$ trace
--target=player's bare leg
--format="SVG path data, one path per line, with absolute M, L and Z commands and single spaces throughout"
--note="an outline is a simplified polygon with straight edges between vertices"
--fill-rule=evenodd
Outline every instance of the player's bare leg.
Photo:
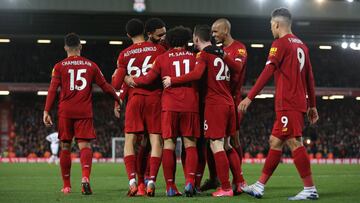
M 151 147 L 150 169 L 150 179 L 147 185 L 147 191 L 146 189 L 147 195 L 151 197 L 155 195 L 155 185 L 156 179 L 160 165 L 161 165 L 162 147 L 162 140 L 160 134 L 151 134 L 149 135 Z
M 178 192 L 175 181 L 175 173 L 174 173 L 176 165 L 176 157 L 173 156 L 176 146 L 176 139 L 169 138 L 164 140 L 164 146 L 162 158 L 163 171 L 166 184 L 166 195 L 169 197 L 178 196 L 182 194 Z
M 212 196 L 216 197 L 227 196 L 233 196 L 233 192 L 229 180 L 229 168 L 230 168 L 228 159 L 225 152 L 224 147 L 224 138 L 221 139 L 211 140 L 210 141 L 210 146 L 213 153 L 216 167 L 217 175 L 221 183 L 221 188 L 219 188 L 216 192 L 212 193 Z
M 124 154 L 124 161 L 129 181 L 129 190 L 127 195 L 130 196 L 135 196 L 137 192 L 136 173 L 136 160 L 135 151 L 134 147 L 136 142 L 136 136 L 138 135 L 131 133 L 125 133 L 125 137 Z
M 249 186 L 242 188 L 244 192 L 248 193 L 248 194 L 257 198 L 261 198 L 264 194 L 265 186 L 267 182 L 268 181 L 280 162 L 282 155 L 282 150 L 285 143 L 285 142 L 278 138 L 272 135 L 271 134 L 269 141 L 270 149 L 267 156 L 262 172 L 261 176 L 257 182 Z
M 294 163 L 301 178 L 303 182 L 304 188 L 304 189 L 295 196 L 289 198 L 289 200 L 315 200 L 319 198 L 316 187 L 314 185 L 311 171 L 311 167 L 310 162 L 306 149 L 303 145 L 303 142 L 301 137 L 297 137 L 299 138 L 293 138 L 289 139 L 286 141 L 286 145 L 290 148 L 293 157 Z
M 90 177 L 92 162 L 93 152 L 92 154 L 91 146 L 89 140 L 82 140 L 78 139 L 78 144 L 80 151 L 80 159 L 82 171 L 82 179 L 81 183 L 82 189 L 82 194 L 85 195 L 91 195 L 92 193 L 92 191 L 90 185 Z
M 238 195 L 242 193 L 243 192 L 241 188 L 246 186 L 246 183 L 243 177 L 242 173 L 241 164 L 238 154 L 234 148 L 230 143 L 230 140 L 235 136 L 231 136 L 226 138 L 225 139 L 224 147 L 229 161 L 231 171 L 233 176 L 232 187 L 234 194 L 234 195 Z
M 185 178 L 186 176 L 185 189 L 185 193 L 187 197 L 192 197 L 195 193 L 195 176 L 197 168 L 198 162 L 198 157 L 196 145 L 196 138 L 194 137 L 183 137 L 184 145 L 186 152 L 186 157 L 185 161 L 186 165 L 185 170 L 186 168 Z
M 71 170 L 71 141 L 66 142 L 62 141 L 61 143 L 60 160 L 60 165 L 63 182 L 63 188 L 60 190 L 65 194 L 67 194 L 71 192 L 70 174 Z

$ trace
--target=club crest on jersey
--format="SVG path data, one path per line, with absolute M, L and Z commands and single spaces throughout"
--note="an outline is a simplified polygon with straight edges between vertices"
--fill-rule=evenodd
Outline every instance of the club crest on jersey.
M 238 49 L 239 56 L 240 55 L 244 57 L 247 55 L 246 52 L 246 50 L 244 49 Z
M 277 52 L 277 48 L 275 47 L 273 47 L 270 49 L 269 56 L 275 56 Z

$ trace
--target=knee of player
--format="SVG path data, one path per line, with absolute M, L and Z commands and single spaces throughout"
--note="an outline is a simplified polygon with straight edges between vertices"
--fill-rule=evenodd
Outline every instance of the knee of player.
M 61 149 L 64 150 L 69 150 L 70 152 L 71 148 L 71 142 L 61 142 Z
M 269 142 L 270 148 L 278 150 L 282 150 L 284 143 L 283 141 L 278 138 L 277 138 L 274 136 L 270 136 Z
M 302 146 L 303 146 L 302 139 L 290 138 L 292 139 L 288 139 L 286 142 L 287 146 L 289 147 L 291 151 L 293 151 L 298 148 Z

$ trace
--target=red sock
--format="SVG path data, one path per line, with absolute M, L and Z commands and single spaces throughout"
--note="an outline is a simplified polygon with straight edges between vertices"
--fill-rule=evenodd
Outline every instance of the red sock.
M 160 168 L 161 162 L 161 157 L 151 157 L 150 160 L 150 180 L 154 180 L 152 181 L 156 182 L 156 180 L 159 168 Z
M 194 187 L 195 181 L 195 176 L 197 168 L 198 160 L 198 156 L 196 147 L 189 147 L 187 148 L 186 149 L 186 170 L 186 184 L 189 183 L 191 183 Z
M 208 147 L 207 160 L 208 167 L 209 171 L 209 175 L 211 180 L 215 179 L 217 177 L 216 164 L 215 166 L 214 156 L 210 148 L 211 147 Z
M 124 157 L 124 161 L 126 169 L 128 175 L 128 179 L 130 180 L 134 178 L 136 178 L 136 159 L 135 155 L 129 155 Z
M 228 160 L 229 160 L 230 168 L 233 175 L 233 184 L 236 184 L 244 182 L 244 178 L 243 178 L 241 166 L 239 158 L 237 153 L 235 149 L 232 148 L 226 152 Z
M 196 173 L 195 182 L 195 186 L 198 188 L 200 188 L 202 178 L 205 170 L 206 162 L 207 150 L 205 146 L 203 145 L 197 144 L 198 156 L 198 163 Z
M 216 165 L 217 176 L 219 179 L 221 183 L 221 186 L 223 190 L 227 190 L 231 189 L 231 186 L 229 180 L 229 162 L 226 155 L 225 151 L 221 151 L 214 154 L 214 158 Z
M 60 155 L 60 165 L 63 182 L 63 187 L 71 187 L 70 179 L 71 163 L 71 154 L 69 150 L 61 150 Z
M 314 186 L 314 184 L 312 178 L 310 162 L 308 155 L 304 146 L 303 146 L 296 149 L 292 152 L 294 163 L 303 181 L 304 185 L 304 187 L 310 187 Z
M 174 162 L 176 162 L 173 155 L 174 153 L 174 151 L 169 149 L 163 149 L 162 162 L 163 168 L 163 172 L 166 183 L 167 186 L 171 186 L 174 182 Z
M 259 180 L 259 182 L 265 185 L 277 167 L 281 159 L 282 155 L 282 151 L 278 150 L 270 149 L 267 156 L 262 172 L 262 174 Z
M 93 154 L 91 149 L 86 147 L 80 150 L 80 159 L 82 170 L 82 177 L 90 178 L 91 169 L 92 165 L 92 162 Z

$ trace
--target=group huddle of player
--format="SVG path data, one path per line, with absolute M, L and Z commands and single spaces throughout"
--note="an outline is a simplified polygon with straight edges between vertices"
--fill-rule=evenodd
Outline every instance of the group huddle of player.
M 182 195 L 178 190 L 175 182 L 176 160 L 175 150 L 177 137 L 182 137 L 182 161 L 185 179 L 184 193 L 188 198 L 209 189 L 216 189 L 212 196 L 217 197 L 238 195 L 244 192 L 258 198 L 263 197 L 265 185 L 280 161 L 283 145 L 288 145 L 293 152 L 294 162 L 304 183 L 304 190 L 289 200 L 318 199 L 318 194 L 312 180 L 309 158 L 301 140 L 304 117 L 306 111 L 311 124 L 319 120 L 316 108 L 313 74 L 307 47 L 291 31 L 291 14 L 286 8 L 280 8 L 273 11 L 271 18 L 271 29 L 275 40 L 271 47 L 267 63 L 257 82 L 246 97 L 242 100 L 241 87 L 245 79 L 247 54 L 245 45 L 231 37 L 231 23 L 223 18 L 217 20 L 211 25 L 196 25 L 193 30 L 179 25 L 167 31 L 164 21 L 157 18 L 149 19 L 144 23 L 138 19 L 130 19 L 126 25 L 126 31 L 133 44 L 120 53 L 117 62 L 117 67 L 112 77 L 112 85 L 108 84 L 95 63 L 80 56 L 81 46 L 79 37 L 72 33 L 65 37 L 65 48 L 69 57 L 55 65 L 48 93 L 44 114 L 44 124 L 53 125 L 49 112 L 54 101 L 57 88 L 61 87 L 58 115 L 59 119 L 58 127 L 61 143 L 60 164 L 64 185 L 62 190 L 65 194 L 71 192 L 70 177 L 71 160 L 70 155 L 70 144 L 74 136 L 79 144 L 82 170 L 82 194 L 91 194 L 90 177 L 92 155 L 90 142 L 95 136 L 92 120 L 91 84 L 95 82 L 116 100 L 114 111 L 116 117 L 120 117 L 121 107 L 126 99 L 125 116 L 125 129 L 124 162 L 129 181 L 128 196 L 155 196 L 156 181 L 159 169 L 162 164 L 166 187 L 166 195 L 170 197 Z M 252 185 L 247 185 L 242 172 L 242 151 L 239 139 L 239 131 L 242 115 L 272 75 L 275 75 L 276 90 L 275 101 L 276 119 L 270 139 L 270 149 L 259 181 Z M 211 176 L 201 185 L 206 163 Z M 122 90 L 119 99 L 113 89 Z M 192 40 L 195 49 L 189 49 L 188 44 Z M 233 178 L 231 184 L 229 178 L 230 170 Z

